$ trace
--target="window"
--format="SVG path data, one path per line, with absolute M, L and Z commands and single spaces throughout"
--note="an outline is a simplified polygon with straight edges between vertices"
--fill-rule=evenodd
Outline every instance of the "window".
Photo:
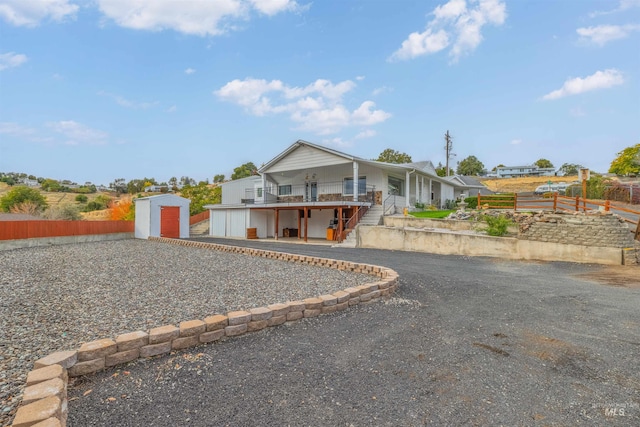
M 353 178 L 344 178 L 343 183 L 343 195 L 353 195 Z M 358 180 L 358 194 L 366 194 L 366 176 L 361 176 Z
M 258 198 L 261 198 L 262 196 L 263 189 L 261 187 L 256 189 L 256 194 Z
M 390 176 L 388 178 L 388 192 L 391 196 L 392 195 L 404 196 L 404 190 L 405 185 L 404 184 L 404 180 Z
M 278 186 L 278 194 L 279 196 L 290 195 L 292 194 L 292 186 L 290 185 L 282 185 Z

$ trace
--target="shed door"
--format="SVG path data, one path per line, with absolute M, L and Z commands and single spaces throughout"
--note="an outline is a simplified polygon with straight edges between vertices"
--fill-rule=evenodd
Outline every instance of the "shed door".
M 170 238 L 180 238 L 180 207 L 176 206 L 161 206 L 161 219 L 160 236 Z

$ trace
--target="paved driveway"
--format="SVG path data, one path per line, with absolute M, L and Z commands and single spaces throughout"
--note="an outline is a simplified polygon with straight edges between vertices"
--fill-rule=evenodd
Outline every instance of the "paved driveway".
M 394 268 L 400 275 L 400 289 L 394 298 L 326 316 L 306 320 L 160 358 L 142 361 L 82 379 L 70 391 L 70 425 L 90 426 L 139 425 L 169 426 L 270 425 L 353 426 L 487 425 L 532 426 L 577 425 L 640 425 L 640 289 L 624 278 L 615 287 L 591 281 L 603 267 L 561 263 L 532 263 L 376 250 L 270 243 L 267 247 L 283 251 L 373 263 Z M 225 241 L 230 244 L 265 247 L 263 242 Z

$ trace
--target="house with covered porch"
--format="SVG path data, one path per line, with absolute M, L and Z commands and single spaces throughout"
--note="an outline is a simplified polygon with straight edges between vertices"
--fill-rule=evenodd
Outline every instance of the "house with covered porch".
M 256 175 L 222 184 L 222 204 L 204 206 L 210 210 L 210 235 L 217 237 L 234 237 L 245 238 L 249 229 L 251 237 L 264 238 L 295 237 L 302 239 L 315 238 L 326 238 L 330 240 L 341 240 L 365 216 L 379 220 L 383 214 L 397 213 L 418 203 L 442 207 L 466 186 L 458 182 L 438 177 L 432 163 L 428 161 L 405 164 L 393 164 L 369 160 L 305 141 L 299 140 L 261 167 Z

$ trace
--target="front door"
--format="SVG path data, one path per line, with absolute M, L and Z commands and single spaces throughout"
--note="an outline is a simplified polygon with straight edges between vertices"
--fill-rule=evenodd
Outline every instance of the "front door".
M 317 183 L 318 182 L 315 181 L 311 182 L 307 182 L 306 185 L 306 197 L 307 201 L 317 201 Z
M 160 236 L 170 238 L 180 238 L 180 207 L 174 206 L 161 206 L 161 219 Z

